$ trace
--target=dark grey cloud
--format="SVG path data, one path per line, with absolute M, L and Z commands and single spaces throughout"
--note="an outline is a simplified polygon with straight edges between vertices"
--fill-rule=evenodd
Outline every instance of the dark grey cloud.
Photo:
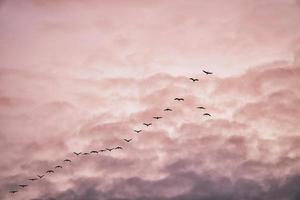
M 85 178 L 75 180 L 74 187 L 65 191 L 53 194 L 49 193 L 38 198 L 48 200 L 52 199 L 69 200 L 130 200 L 160 200 L 164 199 L 173 200 L 182 200 L 186 199 L 191 200 L 216 200 L 220 199 L 231 200 L 251 200 L 255 199 L 260 200 L 282 200 L 286 199 L 291 200 L 298 200 L 300 196 L 300 175 L 296 174 L 285 178 L 279 179 L 270 178 L 261 182 L 244 178 L 233 180 L 224 176 L 218 177 L 208 174 L 202 174 L 202 175 L 190 171 L 186 172 L 177 172 L 159 180 L 147 180 L 136 177 L 125 179 L 115 179 L 113 184 L 109 188 L 101 187 L 103 179 Z M 176 191 L 187 186 L 190 188 L 180 194 L 170 195 Z

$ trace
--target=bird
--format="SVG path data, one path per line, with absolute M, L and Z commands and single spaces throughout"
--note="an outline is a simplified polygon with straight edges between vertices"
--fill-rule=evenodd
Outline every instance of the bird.
M 92 151 L 89 153 L 94 153 L 98 154 L 98 151 Z
M 71 160 L 67 159 L 66 159 L 62 162 L 73 162 Z
M 205 113 L 202 115 L 207 116 L 212 116 L 208 113 Z
M 85 152 L 87 153 L 83 153 L 83 155 L 89 155 L 89 153 Z
M 157 117 L 152 117 L 155 119 L 161 119 L 163 117 L 155 116 Z
M 98 151 L 100 152 L 105 152 L 106 150 L 105 149 L 101 149 L 101 150 Z
M 52 170 L 47 170 L 46 173 L 54 173 L 54 171 Z
M 81 154 L 81 152 L 77 153 L 78 152 L 73 152 L 76 156 L 77 154 L 77 156 Z
M 171 111 L 173 110 L 169 108 L 165 108 L 167 109 L 164 109 L 164 111 Z
M 40 179 L 44 177 L 44 175 L 37 175 Z
M 213 73 L 208 71 L 202 70 L 206 75 L 213 74 Z
M 12 190 L 8 192 L 11 193 L 13 194 L 19 192 L 16 190 Z
M 142 123 L 146 126 L 149 126 L 153 124 L 151 123 Z
M 27 180 L 34 181 L 38 179 L 35 178 L 31 178 Z
M 205 107 L 201 106 L 196 107 L 199 109 L 205 109 Z
M 124 149 L 122 147 L 118 146 L 116 147 L 114 148 L 116 149 Z
M 137 133 L 139 133 L 143 130 L 133 130 Z
M 199 79 L 194 78 L 190 78 L 190 80 L 194 81 L 192 82 L 199 81 Z
M 56 168 L 64 168 L 62 166 L 58 165 L 56 166 L 54 167 Z
M 111 151 L 115 148 L 106 148 L 106 150 Z
M 23 188 L 24 188 L 28 186 L 28 185 L 20 184 L 22 185 L 18 185 Z
M 133 139 L 132 138 L 130 139 L 124 139 L 124 141 L 129 142 Z
M 184 101 L 184 98 L 175 98 L 174 100 L 180 101 Z

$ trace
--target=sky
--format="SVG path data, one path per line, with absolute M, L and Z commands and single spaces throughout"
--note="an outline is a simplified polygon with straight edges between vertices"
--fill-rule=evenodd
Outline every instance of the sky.
M 209 0 L 108 0 L 0 0 L 0 199 L 33 200 L 194 200 L 300 200 L 300 52 L 300 0 Z M 120 146 L 124 149 L 77 156 L 71 152 L 87 152 Z M 36 176 L 41 175 L 53 168 L 55 172 L 40 179 Z M 174 97 L 183 97 L 184 101 L 174 101 Z M 202 70 L 212 71 L 211 75 L 204 74 Z M 200 80 L 195 82 L 190 81 L 191 76 Z M 61 165 L 63 169 L 54 169 L 55 165 Z M 165 112 L 164 108 L 171 108 L 172 112 Z M 19 190 L 14 194 L 9 194 L 10 190 Z M 142 123 L 153 123 L 148 128 Z M 128 144 L 122 139 L 132 139 Z M 206 111 L 212 116 L 203 116 Z M 28 184 L 24 189 L 19 184 Z M 71 163 L 62 161 L 69 158 Z M 162 116 L 158 121 L 154 116 Z M 28 178 L 38 178 L 35 182 Z M 203 105 L 204 110 L 196 108 Z M 142 129 L 140 133 L 133 132 Z

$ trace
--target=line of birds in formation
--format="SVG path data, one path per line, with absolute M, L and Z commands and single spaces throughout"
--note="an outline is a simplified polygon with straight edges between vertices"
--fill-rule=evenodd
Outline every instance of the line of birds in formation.
M 86 156 L 92 154 L 96 154 L 101 153 L 107 151 L 112 152 L 110 151 L 117 150 L 123 150 L 123 147 L 119 146 L 115 146 L 117 147 L 101 149 L 97 151 L 95 150 L 93 150 L 89 152 L 72 152 L 77 156 L 81 155 Z M 28 180 L 33 182 L 43 178 L 46 174 L 50 174 L 55 173 L 55 171 L 51 169 L 45 172 L 45 174 L 41 175 L 37 175 L 38 178 L 29 178 Z M 30 185 L 26 184 L 19 184 L 18 186 L 22 188 L 28 187 Z M 179 98 L 177 97 L 173 99 L 176 101 L 184 101 L 184 98 L 179 97 L 181 98 Z M 162 111 L 168 112 L 173 111 L 171 108 L 166 108 Z M 57 165 L 53 168 L 56 169 L 61 169 L 64 167 L 60 165 Z M 62 161 L 65 163 L 69 163 L 73 162 L 69 159 L 66 159 Z M 199 81 L 199 79 L 195 78 L 189 78 L 190 80 L 194 82 Z M 204 73 L 208 75 L 213 74 L 212 72 L 207 72 L 209 71 L 202 70 Z M 160 118 L 164 118 L 160 116 L 154 116 L 153 118 L 157 120 L 162 119 Z M 10 190 L 9 193 L 13 194 L 18 192 L 18 190 Z M 142 124 L 148 127 L 152 125 L 152 123 L 144 123 Z M 195 108 L 197 108 L 203 110 L 207 109 L 206 108 L 202 106 L 199 106 Z M 139 133 L 143 131 L 141 129 L 137 130 L 134 129 L 133 131 L 137 133 Z M 126 142 L 129 143 L 133 138 L 129 139 L 122 139 Z M 212 115 L 206 112 L 202 115 L 206 116 L 210 116 Z

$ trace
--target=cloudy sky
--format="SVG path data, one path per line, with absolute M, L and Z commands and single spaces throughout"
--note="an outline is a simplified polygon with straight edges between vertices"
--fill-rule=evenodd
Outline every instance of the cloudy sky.
M 145 0 L 0 0 L 0 199 L 87 200 L 227 200 L 300 200 L 300 66 L 300 1 L 296 0 Z M 76 156 L 72 152 L 88 152 L 122 145 L 123 149 L 84 156 Z M 27 180 L 43 174 L 57 165 L 62 165 L 63 169 L 54 169 L 55 173 L 33 182 Z M 183 97 L 185 101 L 175 102 L 174 97 Z M 213 75 L 204 75 L 203 70 L 213 71 Z M 143 122 L 151 122 L 153 126 L 145 127 Z M 190 77 L 198 78 L 199 82 L 191 82 Z M 72 159 L 71 163 L 62 162 L 65 158 Z M 18 184 L 29 184 L 23 190 Z M 132 138 L 132 142 L 126 143 L 124 138 Z M 162 111 L 167 107 L 172 108 L 171 112 Z M 204 106 L 206 110 L 199 110 L 196 106 Z M 12 190 L 18 190 L 17 194 L 8 194 Z M 211 113 L 211 118 L 202 114 L 206 112 Z M 134 130 L 142 129 L 141 133 L 135 134 Z M 158 121 L 152 116 L 163 116 Z

